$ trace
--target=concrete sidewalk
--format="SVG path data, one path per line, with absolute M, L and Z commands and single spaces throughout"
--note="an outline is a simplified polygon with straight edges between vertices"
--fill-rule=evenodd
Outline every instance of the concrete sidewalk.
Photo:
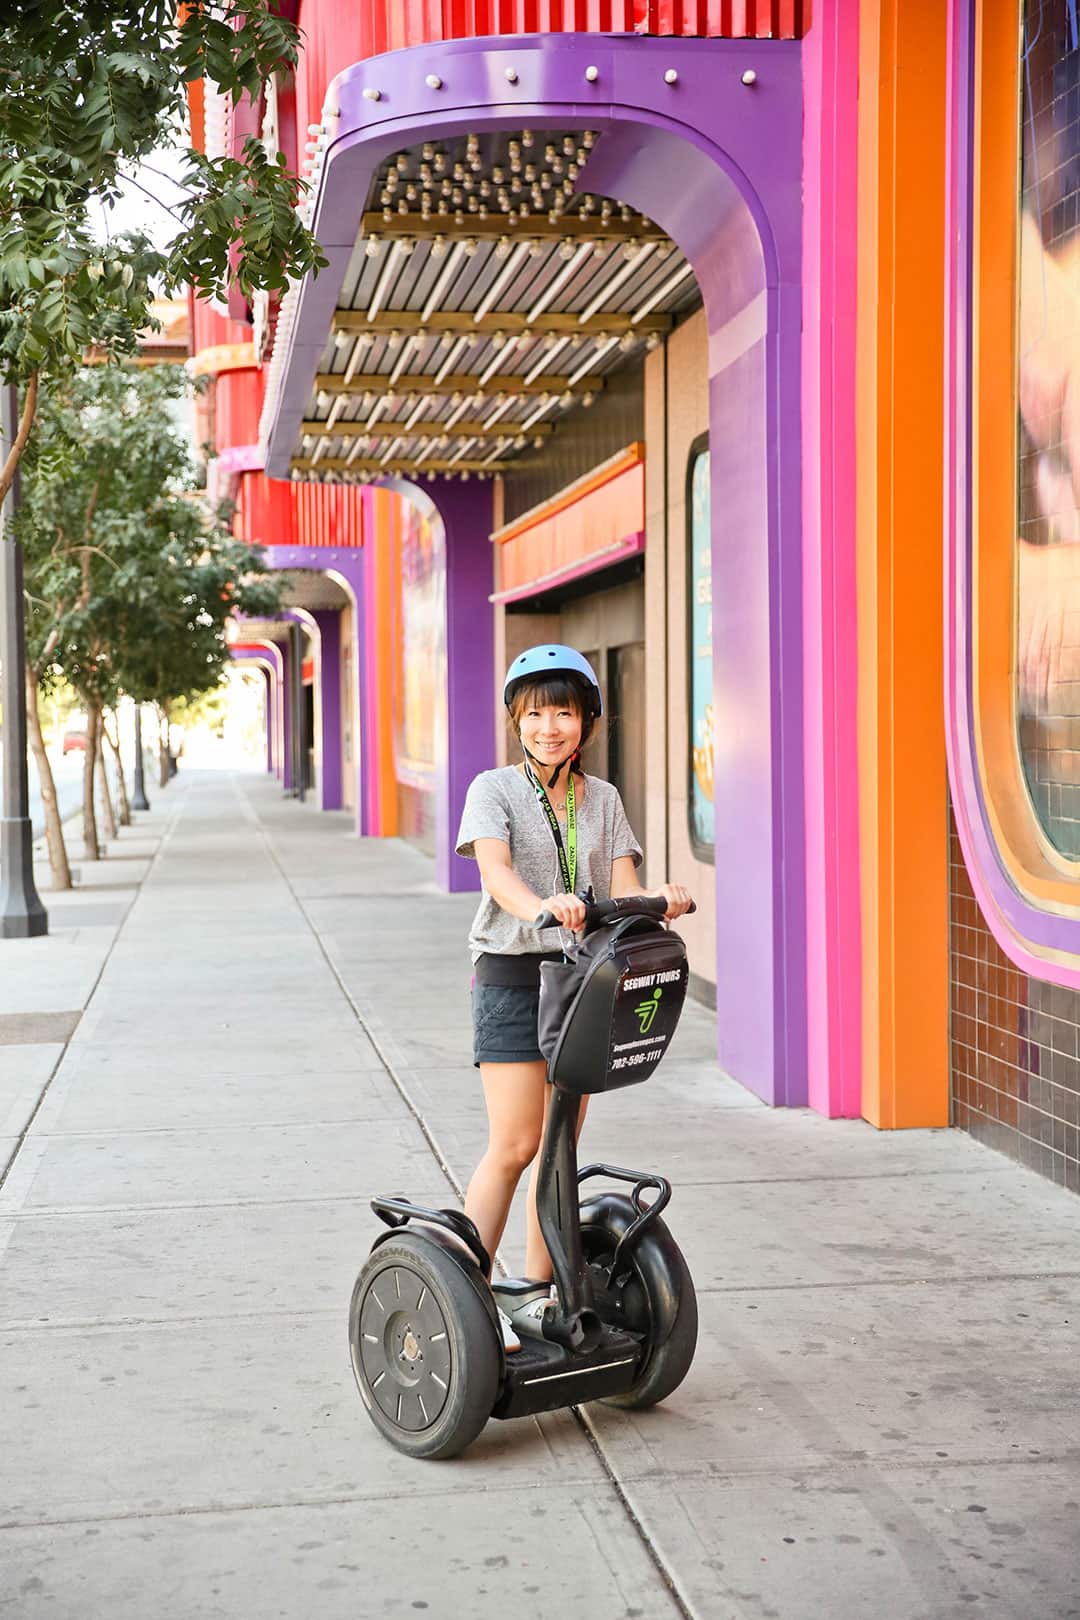
M 48 914 L 48 933 L 32 940 L 0 943 L 0 1182 L 90 1000 L 129 909 L 180 806 L 179 795 L 158 800 L 157 808 L 139 815 L 110 842 L 103 839 L 104 856 L 97 862 L 82 858 L 81 825 L 71 817 L 65 830 L 74 888 L 60 892 L 53 891 L 44 838 L 33 843 L 33 879 Z
M 110 946 L 51 1081 L 33 1046 L 0 1048 L 16 1149 L 0 1197 L 0 1615 L 88 1620 L 397 1616 L 425 1610 L 439 1620 L 533 1612 L 551 1602 L 573 1616 L 925 1620 L 1078 1616 L 1080 1200 L 951 1132 L 880 1135 L 861 1124 L 767 1110 L 719 1072 L 711 1056 L 711 1017 L 692 1007 L 656 1080 L 592 1104 L 584 1151 L 664 1169 L 677 1183 L 669 1217 L 698 1283 L 703 1335 L 689 1380 L 663 1408 L 635 1416 L 600 1407 L 489 1427 L 461 1460 L 412 1464 L 378 1440 L 354 1391 L 345 1334 L 349 1289 L 375 1229 L 366 1199 L 381 1189 L 446 1203 L 481 1153 L 484 1113 L 470 1056 L 465 935 L 473 901 L 436 894 L 429 862 L 404 844 L 353 840 L 346 819 L 301 809 L 264 778 L 184 774 L 160 801 L 173 820 Z M 38 984 L 30 942 L 0 945 L 2 1012 L 19 1012 Z M 519 1207 L 505 1256 L 521 1264 Z

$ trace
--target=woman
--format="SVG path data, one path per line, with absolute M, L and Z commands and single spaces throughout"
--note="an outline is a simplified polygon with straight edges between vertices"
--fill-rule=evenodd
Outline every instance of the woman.
M 464 1207 L 494 1257 L 521 1173 L 537 1156 L 547 1110 L 546 1066 L 537 1043 L 539 963 L 562 958 L 560 929 L 536 930 L 531 924 L 542 911 L 550 911 L 568 931 L 583 928 L 586 908 L 579 895 L 591 888 L 596 899 L 653 893 L 668 900 L 667 918 L 682 916 L 691 903 L 689 892 L 678 884 L 644 892 L 635 873 L 643 857 L 614 786 L 579 770 L 580 755 L 604 709 L 599 684 L 589 661 L 571 647 L 541 644 L 513 660 L 504 685 L 504 700 L 524 756 L 521 763 L 481 773 L 468 790 L 457 842 L 457 853 L 479 861 L 483 895 L 468 939 L 475 969 L 473 992 L 474 1060 L 480 1071 L 489 1123 L 489 1145 L 470 1182 Z M 500 1316 L 506 1350 L 521 1349 L 517 1329 L 539 1336 L 550 1297 L 551 1264 L 535 1213 L 536 1164 L 529 1188 L 526 1275 L 536 1287 L 504 1296 Z

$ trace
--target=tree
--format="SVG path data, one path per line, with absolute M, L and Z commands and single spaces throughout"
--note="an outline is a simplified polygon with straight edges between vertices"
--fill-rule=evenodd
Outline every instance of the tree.
M 123 694 L 162 705 L 207 691 L 220 681 L 226 662 L 225 623 L 230 613 L 273 614 L 280 606 L 280 580 L 265 570 L 260 553 L 234 539 L 221 517 L 197 494 L 195 465 L 177 427 L 171 406 L 192 386 L 180 369 L 97 366 L 75 371 L 44 398 L 25 464 L 24 495 L 15 530 L 24 547 L 27 597 L 27 679 L 30 732 L 45 799 L 54 882 L 63 885 L 66 856 L 37 709 L 38 696 L 62 677 L 77 691 L 87 714 L 83 812 L 86 859 L 98 858 L 94 779 L 104 713 Z
M 221 684 L 231 657 L 225 637 L 226 621 L 235 613 L 256 617 L 272 616 L 281 609 L 282 578 L 266 569 L 261 552 L 235 539 L 218 519 L 198 528 L 176 527 L 160 558 L 161 566 L 156 580 L 144 573 L 141 591 L 135 595 L 119 590 L 106 608 L 117 648 L 115 670 L 126 692 L 156 704 L 167 726 L 182 706 L 204 697 Z
M 93 234 L 90 205 L 114 203 L 125 180 L 125 167 L 140 163 L 185 123 L 187 84 L 200 78 L 231 98 L 258 97 L 268 76 L 296 65 L 299 32 L 268 0 L 187 0 L 178 14 L 175 0 L 101 0 L 91 7 L 64 0 L 8 0 L 0 10 L 0 375 L 24 386 L 19 434 L 0 471 L 0 499 L 6 491 L 33 425 L 40 388 L 76 366 L 91 346 L 107 358 L 133 354 L 138 333 L 152 326 L 150 303 L 156 281 L 169 290 L 190 283 L 200 297 L 224 296 L 233 280 L 244 293 L 278 288 L 327 262 L 294 209 L 303 186 L 280 155 L 272 161 L 260 142 L 249 136 L 239 161 L 187 150 L 188 192 L 177 213 L 178 234 L 166 252 L 158 251 L 144 235 L 126 232 L 103 247 Z

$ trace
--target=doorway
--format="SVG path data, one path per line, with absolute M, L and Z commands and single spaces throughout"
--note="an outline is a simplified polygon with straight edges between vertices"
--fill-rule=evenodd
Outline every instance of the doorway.
M 610 713 L 608 732 L 608 775 L 621 797 L 627 816 L 640 843 L 644 837 L 645 811 L 645 646 L 643 640 L 609 648 L 607 656 L 607 691 Z

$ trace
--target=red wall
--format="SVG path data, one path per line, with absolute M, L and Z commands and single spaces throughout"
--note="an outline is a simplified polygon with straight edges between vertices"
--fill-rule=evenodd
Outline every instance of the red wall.
M 211 385 L 215 391 L 214 418 L 215 447 L 218 453 L 239 445 L 249 445 L 257 442 L 264 389 L 264 372 L 253 368 L 221 372 Z
M 811 0 L 300 0 L 297 19 L 305 37 L 297 75 L 297 121 L 300 132 L 319 120 L 329 80 L 352 63 L 391 50 L 444 39 L 471 38 L 497 34 L 557 32 L 631 32 L 688 37 L 769 38 L 800 38 L 809 24 Z
M 190 299 L 192 334 L 191 349 L 194 356 L 207 347 L 229 344 L 250 343 L 252 334 L 250 325 L 245 321 L 230 319 L 218 312 L 208 300 L 196 298 L 192 295 Z
M 350 487 L 316 484 L 300 484 L 268 479 L 264 473 L 245 473 L 240 477 L 233 531 L 241 539 L 261 545 L 292 545 L 317 548 L 358 547 L 363 544 L 361 491 Z

